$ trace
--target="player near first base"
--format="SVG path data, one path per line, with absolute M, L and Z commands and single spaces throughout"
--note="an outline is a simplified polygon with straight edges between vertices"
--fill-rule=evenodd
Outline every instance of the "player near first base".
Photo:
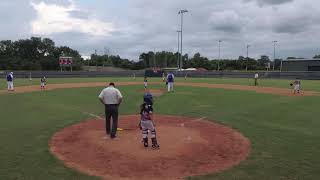
M 167 76 L 167 80 L 168 92 L 169 92 L 173 91 L 174 81 L 174 74 L 173 73 L 169 73 Z
M 11 73 L 7 74 L 6 78 L 7 80 L 7 84 L 8 86 L 7 87 L 8 91 L 14 91 L 14 87 L 13 82 L 14 81 L 13 72 L 9 72 Z

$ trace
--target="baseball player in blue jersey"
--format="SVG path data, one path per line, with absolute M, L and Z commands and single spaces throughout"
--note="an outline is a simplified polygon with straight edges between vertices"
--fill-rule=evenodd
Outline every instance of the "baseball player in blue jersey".
M 7 74 L 6 79 L 7 79 L 8 91 L 14 91 L 13 78 L 14 80 L 13 76 L 13 72 L 9 72 L 11 73 Z
M 174 74 L 173 73 L 169 73 L 167 76 L 167 81 L 168 85 L 167 83 L 168 88 L 168 92 L 174 91 L 173 90 L 174 78 Z

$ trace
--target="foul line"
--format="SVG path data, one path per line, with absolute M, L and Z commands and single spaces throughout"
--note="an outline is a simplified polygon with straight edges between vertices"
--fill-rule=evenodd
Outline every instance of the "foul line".
M 102 118 L 102 117 L 91 113 L 85 112 L 83 112 L 83 113 L 88 115 L 99 119 L 104 120 L 104 118 Z
M 201 121 L 206 119 L 208 117 L 204 117 L 200 118 L 195 120 L 196 121 Z

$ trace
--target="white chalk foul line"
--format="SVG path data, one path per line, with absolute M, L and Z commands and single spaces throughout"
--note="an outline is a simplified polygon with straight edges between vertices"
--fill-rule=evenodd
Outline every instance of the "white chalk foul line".
M 207 117 L 203 117 L 198 119 L 192 120 L 193 121 L 197 122 L 200 121 L 205 120 Z M 180 125 L 181 127 L 185 127 L 185 123 L 181 123 Z M 190 122 L 191 122 L 191 121 L 190 120 Z M 187 123 L 187 122 L 186 121 L 186 123 Z
M 200 118 L 195 120 L 196 121 L 201 121 L 206 119 L 208 117 L 204 117 Z
M 101 118 L 103 117 L 90 113 L 86 112 L 83 112 L 83 113 L 91 116 L 96 118 L 104 120 L 103 119 L 105 118 Z

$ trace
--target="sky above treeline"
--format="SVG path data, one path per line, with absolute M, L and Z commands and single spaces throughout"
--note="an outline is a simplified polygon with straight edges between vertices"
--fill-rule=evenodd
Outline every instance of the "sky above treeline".
M 180 29 L 180 17 L 178 13 L 180 9 L 186 9 L 190 12 L 184 14 L 183 48 L 183 52 L 192 55 L 197 52 L 211 59 L 218 59 L 218 41 L 221 40 L 221 58 L 227 59 L 236 58 L 241 55 L 246 57 L 246 46 L 250 43 L 249 56 L 257 58 L 261 55 L 267 55 L 273 58 L 273 41 L 278 41 L 276 48 L 276 58 L 285 58 L 290 56 L 310 58 L 320 53 L 319 45 L 320 41 L 320 0 L 0 0 L 0 40 L 16 40 L 33 36 L 39 36 L 53 39 L 57 45 L 65 45 L 77 50 L 86 57 L 97 50 L 98 54 L 111 54 L 137 61 L 141 52 L 156 51 L 169 51 L 176 52 L 178 44 L 178 35 L 176 31 Z

